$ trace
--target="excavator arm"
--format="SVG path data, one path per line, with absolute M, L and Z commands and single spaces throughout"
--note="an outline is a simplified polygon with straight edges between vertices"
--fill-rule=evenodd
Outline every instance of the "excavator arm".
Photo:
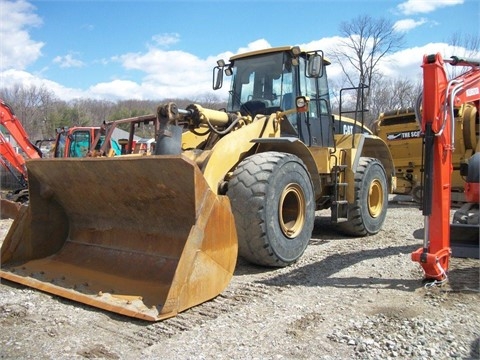
M 22 187 L 26 187 L 26 183 L 27 173 L 25 166 L 25 160 L 20 154 L 16 153 L 15 149 L 11 145 L 6 139 L 2 132 L 0 130 L 0 164 L 14 176 L 16 177 Z M 20 175 L 19 177 L 13 170 L 14 168 Z
M 32 159 L 41 158 L 42 154 L 40 150 L 30 141 L 26 132 L 21 124 L 19 120 L 14 114 L 12 110 L 4 101 L 0 99 L 0 123 L 10 134 L 15 140 L 18 145 L 23 151 L 26 155 L 27 158 Z
M 480 61 L 463 59 L 454 56 L 449 60 L 443 60 L 441 54 L 424 56 L 423 63 L 423 96 L 421 126 L 424 137 L 425 156 L 424 163 L 424 191 L 423 204 L 424 226 L 424 242 L 422 248 L 412 253 L 412 260 L 420 263 L 423 268 L 426 280 L 443 281 L 447 280 L 447 274 L 451 252 L 450 243 L 450 212 L 451 190 L 452 154 L 454 147 L 454 108 L 468 102 L 474 104 L 479 111 L 480 89 Z M 445 63 L 449 63 L 453 66 L 463 66 L 470 67 L 469 71 L 449 81 L 445 69 Z
M 8 217 L 13 218 L 17 215 L 19 208 L 14 201 L 24 201 L 28 195 L 27 186 L 27 173 L 24 155 L 27 159 L 37 159 L 42 157 L 41 150 L 30 141 L 26 132 L 18 119 L 14 114 L 11 108 L 0 98 L 0 125 L 7 130 L 10 135 L 15 141 L 19 147 L 23 150 L 24 156 L 20 154 L 16 152 L 12 145 L 7 140 L 1 130 L 0 133 L 0 164 L 14 176 L 20 184 L 22 188 L 13 192 L 12 201 L 1 199 L 0 212 L 0 218 Z M 15 173 L 14 168 L 19 174 Z

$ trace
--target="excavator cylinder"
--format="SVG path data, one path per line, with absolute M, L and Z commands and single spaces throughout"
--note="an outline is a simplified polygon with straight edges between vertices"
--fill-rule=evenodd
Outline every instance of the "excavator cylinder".
M 154 321 L 174 316 L 179 312 L 211 299 L 221 293 L 230 282 L 237 260 L 237 240 L 234 221 L 228 198 L 217 194 L 210 189 L 198 167 L 191 161 L 181 155 L 142 157 L 80 158 L 30 160 L 27 164 L 29 180 L 30 202 L 28 207 L 22 207 L 1 248 L 1 264 L 0 277 L 67 298 L 110 311 L 142 319 Z

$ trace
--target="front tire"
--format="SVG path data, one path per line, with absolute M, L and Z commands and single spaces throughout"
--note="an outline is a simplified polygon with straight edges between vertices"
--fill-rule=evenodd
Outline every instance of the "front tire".
M 303 162 L 296 156 L 291 154 L 275 152 L 266 152 L 253 155 L 242 161 L 235 170 L 229 182 L 227 194 L 230 200 L 237 230 L 239 246 L 239 254 L 248 261 L 257 265 L 283 267 L 295 262 L 300 258 L 309 242 L 313 230 L 315 215 L 315 206 L 312 182 L 309 174 Z
M 348 221 L 339 224 L 341 231 L 348 235 L 357 236 L 373 235 L 379 232 L 385 220 L 388 203 L 387 180 L 385 170 L 383 166 L 377 159 L 362 157 L 356 170 L 355 177 L 355 198 L 354 203 L 349 205 L 348 214 Z

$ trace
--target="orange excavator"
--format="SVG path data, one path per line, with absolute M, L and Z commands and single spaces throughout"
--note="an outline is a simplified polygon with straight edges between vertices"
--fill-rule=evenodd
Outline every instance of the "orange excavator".
M 26 178 L 25 159 L 21 154 L 17 153 L 14 148 L 6 138 L 4 134 L 0 130 L 0 164 L 15 177 L 19 183 L 21 187 L 27 187 Z
M 423 61 L 423 92 L 422 109 L 417 109 L 417 118 L 421 118 L 421 129 L 424 136 L 424 193 L 422 210 L 424 217 L 424 238 L 423 246 L 411 254 L 412 260 L 421 264 L 425 274 L 425 280 L 441 283 L 446 281 L 450 258 L 452 251 L 451 242 L 450 205 L 451 197 L 452 153 L 454 149 L 454 108 L 467 103 L 473 104 L 476 109 L 477 125 L 480 106 L 480 60 L 463 59 L 454 56 L 447 60 L 438 53 L 434 55 L 425 55 Z M 478 253 L 478 216 L 479 188 L 478 173 L 480 159 L 478 143 L 475 153 L 469 160 L 465 188 L 466 197 L 470 203 L 470 216 L 463 216 L 472 219 L 476 219 L 476 224 L 467 220 L 465 225 L 473 225 L 464 229 L 476 233 L 476 247 Z M 445 63 L 455 66 L 466 67 L 470 69 L 456 78 L 448 80 L 445 69 Z M 455 224 L 457 228 L 463 224 Z
M 22 151 L 24 155 L 18 153 L 11 144 L 7 140 L 5 135 L 0 130 L 0 164 L 16 178 L 20 184 L 20 188 L 14 191 L 11 195 L 11 200 L 21 202 L 28 200 L 27 179 L 27 171 L 25 165 L 25 158 L 30 159 L 37 159 L 42 157 L 42 153 L 40 149 L 31 142 L 27 134 L 19 120 L 15 115 L 13 111 L 4 101 L 0 99 L 0 123 L 8 132 Z M 10 206 L 2 200 L 2 214 Z
M 34 145 L 30 140 L 26 132 L 20 122 L 11 109 L 4 101 L 0 99 L 0 123 L 10 134 L 24 153 L 26 157 L 30 159 L 42 158 L 42 153 L 39 148 Z M 20 174 L 26 178 L 25 161 L 24 157 L 17 153 L 10 143 L 6 139 L 4 134 L 0 132 L 0 153 L 2 157 L 0 163 L 10 171 L 7 162 L 17 170 Z

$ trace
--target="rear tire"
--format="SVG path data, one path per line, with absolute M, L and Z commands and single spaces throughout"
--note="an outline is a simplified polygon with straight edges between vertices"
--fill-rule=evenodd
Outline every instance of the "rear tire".
M 339 224 L 341 231 L 348 235 L 355 236 L 361 236 L 377 234 L 383 225 L 386 215 L 388 203 L 388 198 L 386 174 L 384 167 L 377 159 L 362 157 L 357 168 L 355 175 L 355 199 L 354 203 L 349 205 L 348 214 L 348 221 Z
M 265 152 L 248 157 L 237 166 L 229 182 L 227 194 L 231 203 L 237 230 L 239 246 L 239 254 L 248 261 L 257 265 L 283 267 L 295 262 L 300 258 L 309 242 L 313 230 L 315 215 L 315 206 L 312 182 L 309 174 L 303 162 L 297 157 L 291 154 L 275 152 Z

